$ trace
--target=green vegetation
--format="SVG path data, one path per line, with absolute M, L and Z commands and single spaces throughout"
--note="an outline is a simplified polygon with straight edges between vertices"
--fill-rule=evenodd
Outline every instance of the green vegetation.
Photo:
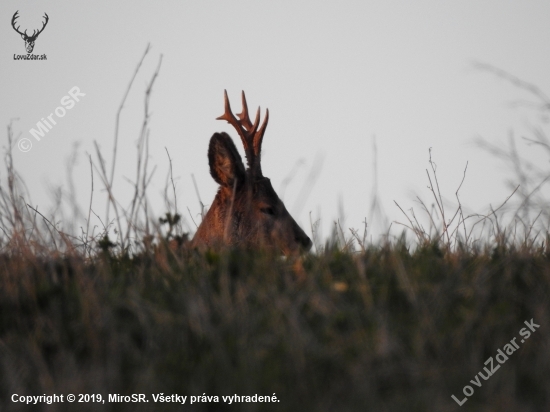
M 199 255 L 192 252 L 174 253 L 165 247 L 130 258 L 101 253 L 89 262 L 79 257 L 39 258 L 22 254 L 0 258 L 0 396 L 7 410 L 36 410 L 9 402 L 12 393 L 34 395 L 59 393 L 147 394 L 150 404 L 113 403 L 104 405 L 102 410 L 176 410 L 175 404 L 152 404 L 151 394 L 218 395 L 221 403 L 197 404 L 193 410 L 294 410 L 337 411 L 380 410 L 441 411 L 459 408 L 450 395 L 463 399 L 462 389 L 484 366 L 484 362 L 518 334 L 527 319 L 542 326 L 478 389 L 462 408 L 483 411 L 547 410 L 549 406 L 550 366 L 550 254 L 548 249 L 493 248 L 478 252 L 447 252 L 430 243 L 411 253 L 400 243 L 353 254 L 334 249 L 306 257 L 303 264 L 307 276 L 300 282 L 286 261 L 276 257 L 236 250 Z M 223 405 L 221 395 L 270 395 L 275 393 L 281 403 Z M 78 410 L 98 410 L 89 404 L 80 404 Z M 66 402 L 55 410 L 74 410 Z

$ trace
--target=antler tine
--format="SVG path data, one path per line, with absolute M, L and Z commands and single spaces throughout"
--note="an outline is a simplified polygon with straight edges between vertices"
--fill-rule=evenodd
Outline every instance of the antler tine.
M 16 21 L 19 16 L 18 15 L 18 11 L 16 11 L 12 18 L 12 26 L 16 32 L 22 35 L 26 35 L 26 31 L 25 29 L 25 33 L 20 32 L 19 29 L 20 26 L 15 27 Z
M 259 124 L 260 116 L 260 107 L 258 107 L 256 114 L 255 120 L 250 133 L 255 135 Z
M 263 137 L 268 123 L 269 117 L 269 111 L 270 110 L 266 109 L 266 114 L 263 122 L 262 125 L 259 130 L 255 133 L 253 143 L 254 149 L 254 153 L 258 156 L 260 155 L 261 147 L 263 141 Z M 254 128 L 255 129 L 257 128 L 257 124 L 258 122 L 260 109 L 258 109 L 258 112 Z
M 43 22 L 43 26 L 42 29 L 39 30 L 38 34 L 40 34 L 44 29 L 48 23 L 49 19 L 49 15 L 48 17 L 47 13 L 44 13 L 45 22 Z
M 255 118 L 254 124 L 251 123 L 248 110 L 248 106 L 246 100 L 245 92 L 242 90 L 242 112 L 236 115 L 239 117 L 241 125 L 247 130 L 249 137 L 254 136 L 252 141 L 254 149 L 254 154 L 257 156 L 261 147 L 261 136 L 260 139 L 259 145 L 256 143 L 257 137 L 256 138 L 260 117 L 261 108 L 258 107 Z M 261 132 L 263 138 L 263 134 L 265 131 L 265 126 L 262 126 L 264 131 Z
M 242 112 L 236 115 L 239 117 L 239 118 L 243 127 L 249 131 L 251 130 L 252 125 L 249 116 L 248 112 L 248 108 L 244 91 L 243 90 L 241 95 L 242 103 Z
M 242 91 L 242 106 L 243 108 L 241 113 L 237 114 L 240 120 L 241 125 L 247 130 L 248 134 L 253 135 L 256 133 L 259 121 L 260 111 L 259 106 L 256 115 L 254 124 L 251 123 L 248 111 L 248 108 L 244 91 Z

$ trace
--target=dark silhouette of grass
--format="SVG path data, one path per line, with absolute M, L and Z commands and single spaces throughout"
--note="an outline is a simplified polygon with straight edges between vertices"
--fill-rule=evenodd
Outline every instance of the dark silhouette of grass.
M 101 410 L 176 410 L 171 404 L 152 404 L 151 394 L 210 395 L 276 395 L 280 404 L 240 404 L 234 410 L 389 410 L 434 411 L 457 410 L 451 394 L 463 399 L 462 390 L 484 366 L 484 362 L 518 334 L 527 319 L 542 326 L 509 359 L 462 407 L 466 410 L 546 410 L 549 406 L 550 326 L 550 254 L 547 248 L 532 249 L 494 248 L 476 252 L 445 252 L 436 244 L 424 245 L 411 254 L 403 243 L 369 248 L 359 255 L 331 248 L 318 255 L 308 255 L 302 264 L 307 275 L 300 283 L 285 260 L 257 252 L 230 250 L 202 255 L 187 251 L 174 254 L 167 246 L 132 257 L 114 256 L 104 251 L 90 261 L 77 256 L 46 259 L 22 255 L 0 257 L 0 395 L 5 410 L 32 410 L 27 406 L 9 402 L 11 394 L 98 393 L 103 395 L 145 393 L 150 404 L 107 404 Z M 195 406 L 193 410 L 224 410 L 222 402 Z M 54 410 L 74 410 L 70 404 L 58 404 Z M 97 410 L 92 405 L 80 404 L 78 410 Z

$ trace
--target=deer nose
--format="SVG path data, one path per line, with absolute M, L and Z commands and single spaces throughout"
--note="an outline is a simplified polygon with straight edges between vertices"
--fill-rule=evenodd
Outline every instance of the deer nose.
M 305 251 L 309 251 L 310 250 L 312 246 L 312 242 L 308 236 L 306 234 L 304 237 L 298 238 L 298 237 L 295 239 L 297 243 L 298 243 L 302 246 Z

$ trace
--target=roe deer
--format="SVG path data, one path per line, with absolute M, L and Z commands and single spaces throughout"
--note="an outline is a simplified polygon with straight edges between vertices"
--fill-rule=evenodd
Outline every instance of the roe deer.
M 213 202 L 198 229 L 191 243 L 192 247 L 204 247 L 226 245 L 235 245 L 247 247 L 259 247 L 283 252 L 287 256 L 297 253 L 301 249 L 310 250 L 312 242 L 291 216 L 275 192 L 268 178 L 263 176 L 261 168 L 261 147 L 269 116 L 268 109 L 262 125 L 259 129 L 260 107 L 253 125 L 250 120 L 244 90 L 242 94 L 242 113 L 238 114 L 238 119 L 233 115 L 226 91 L 224 91 L 225 113 L 217 120 L 225 120 L 235 128 L 241 138 L 245 151 L 248 168 L 245 170 L 242 160 L 230 136 L 223 132 L 214 134 L 210 139 L 208 157 L 211 176 L 220 186 Z

